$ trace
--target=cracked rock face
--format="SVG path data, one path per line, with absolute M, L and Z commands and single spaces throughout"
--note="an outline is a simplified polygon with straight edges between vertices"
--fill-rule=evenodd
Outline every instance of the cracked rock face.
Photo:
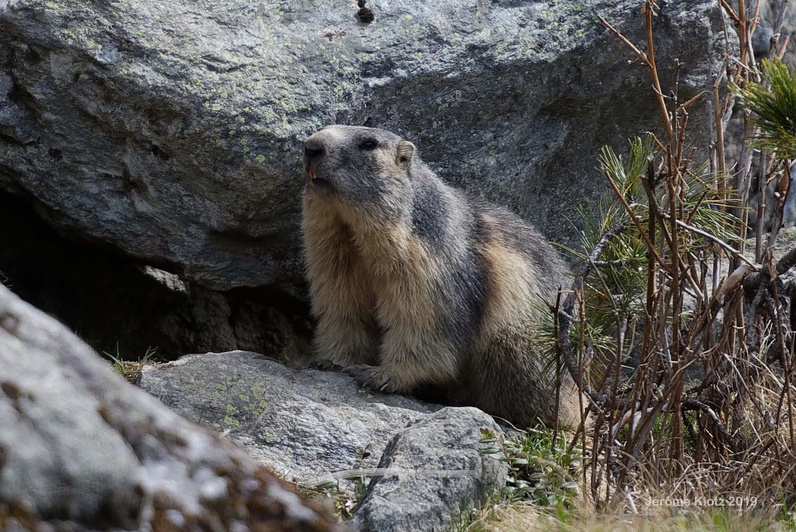
M 626 146 L 626 138 L 655 128 L 658 120 L 646 73 L 640 65 L 626 63 L 633 56 L 596 21 L 600 13 L 636 42 L 644 43 L 643 26 L 635 0 L 520 2 L 444 1 L 428 3 L 374 0 L 367 4 L 375 19 L 364 24 L 355 7 L 332 0 L 279 2 L 210 2 L 138 0 L 134 2 L 15 0 L 0 2 L 0 188 L 35 199 L 40 212 L 62 231 L 110 244 L 139 260 L 216 290 L 273 285 L 300 294 L 299 195 L 304 180 L 299 162 L 301 141 L 327 123 L 378 126 L 408 136 L 423 152 L 423 157 L 445 180 L 506 206 L 535 223 L 551 237 L 566 240 L 576 232 L 567 220 L 604 188 L 594 166 L 601 145 Z M 709 86 L 725 46 L 723 21 L 715 1 L 666 1 L 656 19 L 656 50 L 665 88 L 671 86 L 675 58 L 679 59 L 682 100 Z M 688 126 L 695 133 L 707 131 L 702 111 L 694 106 Z
M 508 469 L 506 464 L 483 452 L 484 448 L 479 443 L 485 428 L 499 434 L 500 429 L 485 413 L 475 408 L 446 408 L 409 425 L 391 440 L 380 461 L 378 469 L 384 473 L 371 479 L 367 493 L 349 524 L 359 530 L 399 531 L 412 530 L 444 530 L 449 529 L 494 494 L 504 485 Z

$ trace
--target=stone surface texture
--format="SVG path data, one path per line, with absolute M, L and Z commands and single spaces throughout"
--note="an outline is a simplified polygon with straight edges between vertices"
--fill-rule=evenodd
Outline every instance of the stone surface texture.
M 382 127 L 405 135 L 417 144 L 424 158 L 445 180 L 517 211 L 556 239 L 572 239 L 578 205 L 591 200 L 606 187 L 595 168 L 599 148 L 608 143 L 622 150 L 628 137 L 657 129 L 659 120 L 647 73 L 627 48 L 597 22 L 600 14 L 645 49 L 644 23 L 637 0 L 447 1 L 371 0 L 375 21 L 365 24 L 356 17 L 357 5 L 334 1 L 212 2 L 141 0 L 0 0 L 0 188 L 35 200 L 40 213 L 63 232 L 110 244 L 138 260 L 217 290 L 270 285 L 300 294 L 301 280 L 299 224 L 300 194 L 304 179 L 300 161 L 302 140 L 325 124 L 336 123 Z M 680 101 L 710 87 L 725 48 L 725 22 L 714 0 L 666 1 L 655 19 L 655 46 L 666 93 L 673 85 L 676 59 L 680 64 Z M 708 130 L 703 109 L 693 106 L 689 126 L 699 140 Z
M 140 386 L 182 414 L 220 432 L 282 476 L 309 488 L 332 484 L 347 497 L 355 497 L 358 485 L 351 478 L 370 483 L 350 525 L 357 530 L 441 530 L 452 526 L 498 491 L 505 482 L 507 469 L 499 454 L 484 452 L 483 430 L 495 435 L 503 433 L 490 416 L 475 408 L 444 408 L 397 395 L 388 395 L 359 390 L 350 376 L 337 372 L 292 369 L 255 353 L 238 351 L 187 356 L 172 363 L 144 368 Z
M 481 431 L 487 429 L 497 433 L 501 431 L 489 416 L 475 408 L 447 408 L 413 423 L 393 438 L 382 456 L 379 466 L 380 474 L 372 479 L 367 494 L 349 523 L 358 530 L 398 531 L 413 530 L 449 530 L 504 485 L 508 469 L 505 463 L 496 459 L 494 454 L 483 454 L 485 446 L 478 442 L 484 437 Z
M 210 427 L 246 448 L 249 453 L 287 479 L 311 485 L 330 480 L 329 473 L 363 467 L 376 467 L 382 452 L 395 431 L 439 408 L 399 395 L 374 394 L 357 388 L 352 378 L 343 373 L 289 368 L 270 358 L 252 352 L 235 352 L 189 355 L 169 364 L 145 367 L 142 372 L 141 387 L 186 417 Z M 362 453 L 370 455 L 362 460 Z
M 59 323 L 0 287 L 0 468 L 0 530 L 74 530 L 97 529 L 130 530 L 331 530 L 340 527 L 331 514 L 307 502 L 244 452 L 210 432 L 182 418 L 149 395 L 125 381 L 91 349 Z

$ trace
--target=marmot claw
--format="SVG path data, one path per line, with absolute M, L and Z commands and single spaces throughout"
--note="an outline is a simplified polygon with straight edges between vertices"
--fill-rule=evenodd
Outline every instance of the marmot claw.
M 385 372 L 383 368 L 362 364 L 364 365 L 351 365 L 344 367 L 342 371 L 352 376 L 359 386 L 381 392 L 386 393 L 395 393 L 396 389 L 389 374 Z
M 342 371 L 343 367 L 327 359 L 320 359 L 311 362 L 308 366 L 308 368 L 320 371 Z

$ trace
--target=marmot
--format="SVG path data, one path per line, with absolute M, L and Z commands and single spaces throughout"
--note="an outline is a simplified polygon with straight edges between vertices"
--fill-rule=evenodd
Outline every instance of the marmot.
M 555 409 L 554 368 L 535 345 L 533 332 L 546 302 L 553 302 L 566 267 L 550 244 L 530 225 L 506 210 L 470 198 L 446 184 L 421 160 L 413 144 L 390 132 L 372 128 L 333 125 L 314 134 L 304 143 L 304 161 L 308 177 L 303 196 L 303 232 L 312 312 L 318 323 L 313 342 L 317 356 L 341 366 L 363 386 L 390 393 L 417 394 L 429 389 L 443 394 L 448 403 L 476 406 L 523 428 L 538 418 L 550 425 L 557 420 L 570 427 L 578 417 L 577 393 L 571 378 L 562 388 L 559 412 Z

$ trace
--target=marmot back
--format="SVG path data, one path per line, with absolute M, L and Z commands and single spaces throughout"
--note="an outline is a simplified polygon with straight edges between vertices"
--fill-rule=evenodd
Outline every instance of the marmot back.
M 566 268 L 546 239 L 516 215 L 500 208 L 468 199 L 463 193 L 443 183 L 420 159 L 413 144 L 387 131 L 361 127 L 329 126 L 309 138 L 305 144 L 305 165 L 308 175 L 303 201 L 303 232 L 313 313 L 318 321 L 313 343 L 318 357 L 343 366 L 360 384 L 386 392 L 417 393 L 430 388 L 442 391 L 449 402 L 475 406 L 520 426 L 528 426 L 537 416 L 550 425 L 558 418 L 566 425 L 577 420 L 577 394 L 571 381 L 562 386 L 560 410 L 555 409 L 554 373 L 534 341 L 533 332 L 547 301 L 552 302 Z

